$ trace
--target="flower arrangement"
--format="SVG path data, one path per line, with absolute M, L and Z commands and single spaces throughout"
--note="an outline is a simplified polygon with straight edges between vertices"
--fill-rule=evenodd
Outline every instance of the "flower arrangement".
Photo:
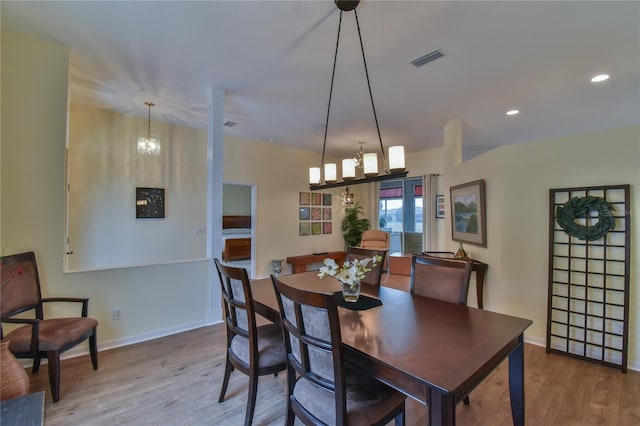
M 333 259 L 327 259 L 323 260 L 324 266 L 320 268 L 318 275 L 321 279 L 326 276 L 332 276 L 344 284 L 348 285 L 352 288 L 364 278 L 367 272 L 371 271 L 371 267 L 375 267 L 377 263 L 382 261 L 382 256 L 374 256 L 370 258 L 354 259 L 351 261 L 346 261 L 340 268 Z

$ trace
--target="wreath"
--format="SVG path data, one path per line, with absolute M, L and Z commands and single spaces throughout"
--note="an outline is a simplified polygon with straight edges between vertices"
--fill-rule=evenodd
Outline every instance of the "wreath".
M 600 239 L 608 232 L 615 228 L 614 207 L 603 198 L 594 196 L 586 196 L 584 197 L 574 197 L 556 209 L 556 220 L 558 224 L 568 235 L 575 237 L 581 240 L 592 241 Z M 577 224 L 574 219 L 581 218 L 586 218 L 589 211 L 596 211 L 598 214 L 598 222 L 594 225 L 588 226 Z

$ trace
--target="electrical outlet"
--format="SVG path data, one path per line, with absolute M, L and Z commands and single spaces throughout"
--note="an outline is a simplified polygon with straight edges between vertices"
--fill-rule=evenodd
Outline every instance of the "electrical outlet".
M 113 320 L 119 320 L 123 318 L 123 311 L 121 307 L 115 307 L 112 312 L 113 316 Z

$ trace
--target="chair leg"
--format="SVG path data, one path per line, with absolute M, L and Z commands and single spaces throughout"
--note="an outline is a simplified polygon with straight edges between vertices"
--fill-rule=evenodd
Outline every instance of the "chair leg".
M 60 353 L 57 351 L 48 351 L 48 367 L 49 379 L 53 402 L 59 402 L 60 380 Z
M 36 374 L 39 370 L 41 360 L 40 356 L 37 356 L 33 358 L 33 359 L 32 373 Z
M 287 410 L 285 426 L 294 426 L 295 418 L 295 414 L 291 405 L 291 399 L 287 397 Z
M 224 376 L 221 391 L 219 397 L 218 402 L 223 402 L 229 381 L 230 375 L 233 370 L 233 367 L 227 356 Z
M 403 401 L 402 406 L 402 411 L 396 416 L 394 420 L 395 426 L 405 426 L 405 404 Z
M 98 369 L 98 360 L 97 341 L 96 330 L 94 329 L 93 335 L 89 337 L 89 341 L 90 355 L 94 371 Z
M 469 397 L 468 395 L 464 397 L 463 400 L 464 405 L 469 405 L 470 403 Z
M 254 413 L 255 406 L 257 395 L 258 376 L 257 372 L 251 371 L 249 378 L 249 386 L 247 404 L 247 409 L 245 417 L 245 426 L 251 426 Z

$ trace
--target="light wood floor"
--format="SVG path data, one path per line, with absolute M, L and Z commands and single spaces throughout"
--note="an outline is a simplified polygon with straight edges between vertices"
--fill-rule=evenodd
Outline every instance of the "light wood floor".
M 46 390 L 45 425 L 242 425 L 244 418 L 247 390 L 247 377 L 237 372 L 233 372 L 225 402 L 217 403 L 224 366 L 225 331 L 223 325 L 218 324 L 134 345 L 100 352 L 100 369 L 93 371 L 88 355 L 62 361 L 61 400 L 57 403 L 52 403 L 48 385 L 47 366 L 43 365 L 37 375 L 31 375 L 31 391 Z M 527 344 L 525 348 L 526 376 L 526 424 L 530 426 L 571 425 L 592 426 L 640 426 L 640 373 L 631 371 L 626 375 L 615 369 L 562 356 L 546 354 L 544 348 Z M 512 424 L 509 403 L 507 366 L 506 361 L 471 394 L 471 406 L 458 405 L 457 410 L 458 425 L 483 425 L 496 426 Z M 254 425 L 282 425 L 284 421 L 286 389 L 283 375 L 260 377 Z M 407 399 L 407 425 L 426 424 L 427 407 Z

